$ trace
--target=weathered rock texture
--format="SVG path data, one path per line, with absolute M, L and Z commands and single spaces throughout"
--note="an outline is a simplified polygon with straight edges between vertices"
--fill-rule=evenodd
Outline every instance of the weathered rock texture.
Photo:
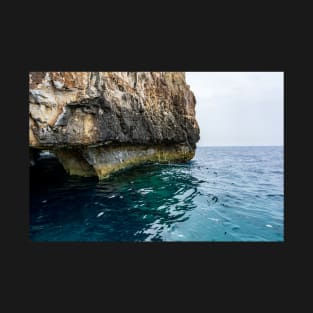
M 178 162 L 190 160 L 194 155 L 196 143 L 199 139 L 199 129 L 195 116 L 195 98 L 185 80 L 185 74 L 181 72 L 30 72 L 29 77 L 29 143 L 31 148 L 53 150 L 68 173 L 75 175 L 88 176 L 96 175 L 102 178 L 117 170 L 127 166 L 144 162 Z

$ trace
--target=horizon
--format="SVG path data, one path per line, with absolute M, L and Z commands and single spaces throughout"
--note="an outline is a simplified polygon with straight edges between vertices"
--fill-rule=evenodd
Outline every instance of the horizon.
M 205 147 L 284 147 L 284 143 L 283 145 L 197 145 L 196 148 Z

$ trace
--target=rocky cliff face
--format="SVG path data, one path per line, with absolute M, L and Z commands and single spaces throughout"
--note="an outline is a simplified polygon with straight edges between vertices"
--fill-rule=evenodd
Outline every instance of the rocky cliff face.
M 190 160 L 194 155 L 196 143 L 199 139 L 199 129 L 195 116 L 195 98 L 185 80 L 185 74 L 181 72 L 30 72 L 29 77 L 29 142 L 32 153 L 36 149 L 48 149 L 54 152 L 69 174 L 85 176 L 97 175 L 100 179 L 115 171 L 127 166 L 144 162 L 177 162 Z

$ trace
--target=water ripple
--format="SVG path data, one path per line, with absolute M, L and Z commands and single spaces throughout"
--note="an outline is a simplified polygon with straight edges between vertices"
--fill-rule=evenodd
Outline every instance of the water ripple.
M 91 178 L 65 177 L 58 180 L 43 180 L 31 183 L 30 220 L 30 238 L 35 241 L 283 241 L 284 200 L 283 185 L 283 156 L 281 147 L 257 147 L 211 148 L 198 148 L 195 159 L 185 164 L 153 164 L 140 166 L 112 175 L 109 179 L 101 181 Z

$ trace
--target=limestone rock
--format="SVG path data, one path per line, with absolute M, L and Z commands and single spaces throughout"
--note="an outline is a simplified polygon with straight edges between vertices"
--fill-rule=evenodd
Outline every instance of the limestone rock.
M 29 144 L 31 148 L 53 150 L 69 174 L 87 176 L 97 175 L 102 178 L 119 169 L 129 165 L 150 161 L 186 161 L 193 157 L 196 143 L 199 139 L 199 129 L 195 116 L 195 97 L 186 82 L 184 72 L 30 72 L 29 77 Z

